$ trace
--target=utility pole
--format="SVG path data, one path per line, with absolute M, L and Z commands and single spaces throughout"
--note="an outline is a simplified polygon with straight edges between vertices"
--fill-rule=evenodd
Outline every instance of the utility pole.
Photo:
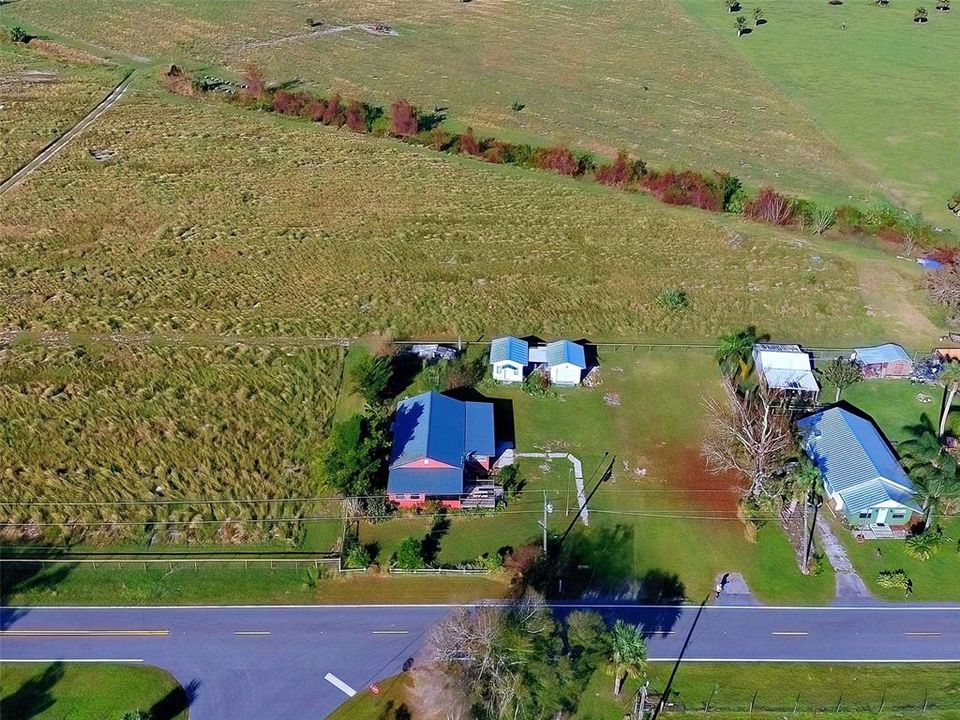
M 553 512 L 553 508 L 552 504 L 548 503 L 545 489 L 543 492 L 543 509 L 544 513 L 542 522 L 538 520 L 538 523 L 541 527 L 543 531 L 543 550 L 546 554 L 548 550 L 547 526 L 548 514 Z
M 635 697 L 635 706 L 634 708 L 636 720 L 643 720 L 646 713 L 646 709 L 649 686 L 649 679 L 639 689 Z

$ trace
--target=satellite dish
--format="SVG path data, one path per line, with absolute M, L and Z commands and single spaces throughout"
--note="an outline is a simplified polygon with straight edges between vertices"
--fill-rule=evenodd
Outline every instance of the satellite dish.
M 548 513 L 552 513 L 554 510 L 552 503 L 548 503 L 546 506 L 546 509 Z

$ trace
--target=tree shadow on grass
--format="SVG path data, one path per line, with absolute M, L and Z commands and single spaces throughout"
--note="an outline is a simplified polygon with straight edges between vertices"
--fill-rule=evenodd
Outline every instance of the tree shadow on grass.
M 432 565 L 438 555 L 442 538 L 449 530 L 451 523 L 449 517 L 444 513 L 440 513 L 434 520 L 431 527 L 422 544 L 422 555 L 424 562 L 428 565 Z
M 37 589 L 52 589 L 66 578 L 77 565 L 69 563 L 15 562 L 8 560 L 0 563 L 0 605 L 8 605 L 13 598 L 22 593 Z M 31 555 L 33 557 L 49 556 L 54 557 L 55 553 L 39 552 Z M 3 628 L 5 629 L 7 620 L 5 615 Z
M 13 693 L 0 699 L 0 718 L 6 719 L 29 720 L 53 706 L 54 700 L 50 691 L 62 678 L 64 674 L 64 668 L 63 663 L 57 662 L 48 666 L 35 676 L 26 681 Z
M 184 712 L 192 705 L 196 698 L 201 684 L 200 680 L 194 679 L 185 687 L 178 686 L 170 691 L 149 709 L 148 716 L 151 720 L 171 720 Z

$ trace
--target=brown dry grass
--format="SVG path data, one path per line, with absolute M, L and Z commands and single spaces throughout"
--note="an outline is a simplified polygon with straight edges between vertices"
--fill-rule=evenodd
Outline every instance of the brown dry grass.
M 140 88 L 107 114 L 76 143 L 12 194 L 0 212 L 0 265 L 8 278 L 0 292 L 3 326 L 28 328 L 103 329 L 109 324 L 127 330 L 355 335 L 392 331 L 399 335 L 467 335 L 508 330 L 599 337 L 671 336 L 704 339 L 749 321 L 776 328 L 785 335 L 816 340 L 877 337 L 883 330 L 864 317 L 852 264 L 771 228 L 750 225 L 742 248 L 732 249 L 724 219 L 656 205 L 653 201 L 535 171 L 494 166 L 223 105 L 174 98 L 157 89 Z M 656 295 L 671 287 L 684 287 L 692 301 L 690 309 L 675 313 L 655 305 Z M 118 152 L 110 163 L 100 165 L 88 157 L 86 146 L 112 147 Z M 825 256 L 823 264 L 810 265 L 813 252 Z

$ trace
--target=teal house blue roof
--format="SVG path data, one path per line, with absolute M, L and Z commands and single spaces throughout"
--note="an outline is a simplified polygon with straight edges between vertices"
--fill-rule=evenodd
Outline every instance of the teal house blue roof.
M 568 340 L 560 340 L 549 343 L 546 347 L 546 353 L 547 365 L 552 366 L 567 363 L 572 364 L 582 369 L 586 369 L 585 354 L 583 346 Z
M 493 363 L 508 361 L 515 363 L 521 366 L 527 366 L 529 357 L 529 346 L 527 342 L 518 338 L 511 336 L 495 338 L 491 343 L 490 362 Z
M 891 500 L 920 512 L 913 498 L 914 486 L 884 438 L 871 422 L 839 407 L 833 407 L 797 421 L 805 452 L 823 474 L 825 488 L 830 495 L 840 495 L 847 514 L 854 514 Z
M 460 494 L 463 489 L 464 468 L 468 458 L 474 455 L 492 457 L 496 454 L 492 403 L 480 402 L 465 402 L 434 392 L 426 392 L 398 403 L 392 427 L 393 436 L 388 483 L 388 493 L 420 493 L 444 495 Z M 424 467 L 410 464 L 425 460 L 435 461 L 450 467 Z

